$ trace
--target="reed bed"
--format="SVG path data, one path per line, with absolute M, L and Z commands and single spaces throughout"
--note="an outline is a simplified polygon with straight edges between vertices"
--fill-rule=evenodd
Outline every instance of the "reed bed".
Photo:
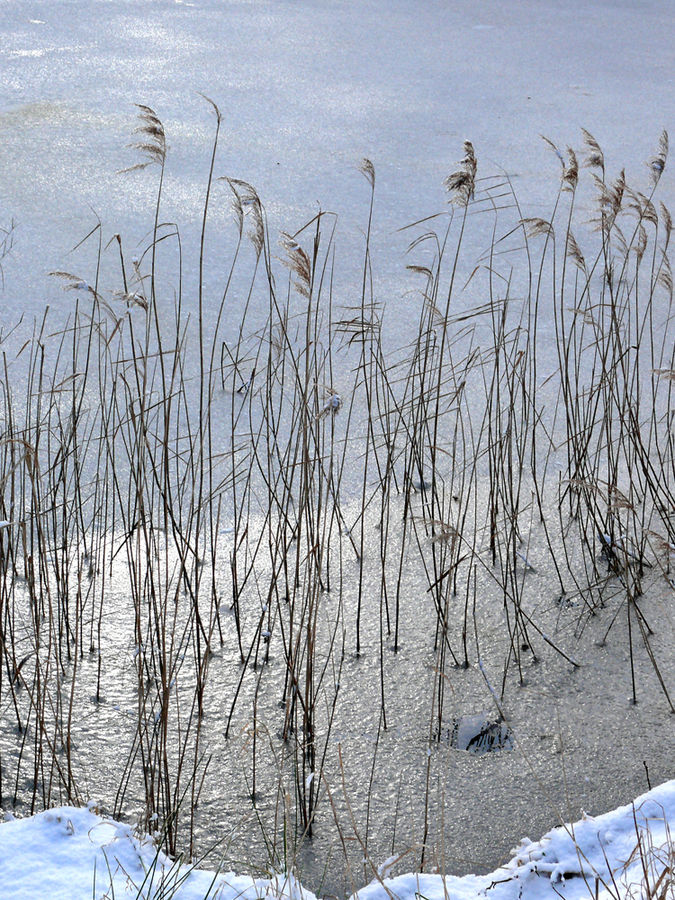
M 334 296 L 336 215 L 324 211 L 279 240 L 269 234 L 264 207 L 254 187 L 216 171 L 221 112 L 209 101 L 216 125 L 196 259 L 184 259 L 180 227 L 163 219 L 167 143 L 163 123 L 150 107 L 139 107 L 137 177 L 156 179 L 156 203 L 148 241 L 133 257 L 120 234 L 108 239 L 100 222 L 82 241 L 91 258 L 90 273 L 53 272 L 72 299 L 67 318 L 53 313 L 3 332 L 0 422 L 0 707 L 5 734 L 0 762 L 0 802 L 32 812 L 55 803 L 80 801 L 97 788 L 115 816 L 138 816 L 140 826 L 160 836 L 170 854 L 204 852 L 210 827 L 200 823 L 200 804 L 235 770 L 244 772 L 246 802 L 274 866 L 287 866 L 320 829 L 334 830 L 369 862 L 370 799 L 364 823 L 349 806 L 354 787 L 335 729 L 359 701 L 377 714 L 368 797 L 374 796 L 380 737 L 407 717 L 395 678 L 405 621 L 416 620 L 420 665 L 414 702 L 427 723 L 426 795 L 413 849 L 417 866 L 436 864 L 432 764 L 457 669 L 479 669 L 498 717 L 506 718 L 509 697 L 542 657 L 578 668 L 577 640 L 591 626 L 604 642 L 624 622 L 633 701 L 658 688 L 664 712 L 675 712 L 671 684 L 643 598 L 672 595 L 675 537 L 674 354 L 669 212 L 657 197 L 668 148 L 664 133 L 640 190 L 606 173 L 602 149 L 586 131 L 582 157 L 550 145 L 560 170 L 554 205 L 545 217 L 524 217 L 508 176 L 481 176 L 472 144 L 445 184 L 447 204 L 440 214 L 401 229 L 411 237 L 405 273 L 416 315 L 404 340 L 390 347 L 383 326 L 388 311 L 374 293 L 371 248 L 377 193 L 375 166 L 363 160 L 364 239 L 358 284 L 349 303 Z M 210 223 L 214 206 L 230 205 L 235 236 L 224 282 L 215 291 L 209 279 Z M 97 751 L 80 746 L 89 709 L 105 706 L 115 685 L 130 699 Z M 531 577 L 546 572 L 545 603 Z M 479 239 L 487 248 L 476 260 L 466 249 Z M 185 291 L 187 271 L 196 276 L 196 291 Z M 12 252 L 9 230 L 0 252 Z

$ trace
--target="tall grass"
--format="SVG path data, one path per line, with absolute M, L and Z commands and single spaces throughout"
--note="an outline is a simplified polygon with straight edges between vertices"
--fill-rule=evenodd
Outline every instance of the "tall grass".
M 668 151 L 663 135 L 643 192 L 606 175 L 602 151 L 590 134 L 583 136 L 595 220 L 587 230 L 577 155 L 551 146 L 561 165 L 557 194 L 548 217 L 524 217 L 508 177 L 481 177 L 473 145 L 446 183 L 448 204 L 443 213 L 406 227 L 416 317 L 400 345 L 390 347 L 384 337 L 386 311 L 373 290 L 371 235 L 378 208 L 375 166 L 364 159 L 364 243 L 353 303 L 334 296 L 336 215 L 323 211 L 278 241 L 269 234 L 263 203 L 251 184 L 218 174 L 219 109 L 209 101 L 216 122 L 196 259 L 185 259 L 180 226 L 163 218 L 167 146 L 163 123 L 152 109 L 140 106 L 136 165 L 157 182 L 150 236 L 138 255 L 130 257 L 121 234 L 107 240 L 99 222 L 84 239 L 93 274 L 52 273 L 75 298 L 65 321 L 49 313 L 2 336 L 0 447 L 0 700 L 4 725 L 15 729 L 0 758 L 2 802 L 37 809 L 61 800 L 78 801 L 97 783 L 99 762 L 78 748 L 91 701 L 102 708 L 114 682 L 134 703 L 120 714 L 101 787 L 115 815 L 141 814 L 143 827 L 161 834 L 169 852 L 196 852 L 201 797 L 211 796 L 232 766 L 244 766 L 246 801 L 276 864 L 349 812 L 350 784 L 335 733 L 356 700 L 377 711 L 377 736 L 406 717 L 394 678 L 404 621 L 414 621 L 420 661 L 417 703 L 428 710 L 428 747 L 440 739 L 455 668 L 479 667 L 500 717 L 511 682 L 526 683 L 528 667 L 549 653 L 577 668 L 574 636 L 602 613 L 602 640 L 625 617 L 633 701 L 657 684 L 667 710 L 675 711 L 643 602 L 644 590 L 671 592 L 674 515 L 672 280 L 668 252 L 673 220 L 656 195 Z M 209 277 L 212 210 L 230 205 L 233 225 L 224 281 L 215 293 Z M 422 866 L 431 841 L 431 752 L 418 849 Z M 529 585 L 533 571 L 546 571 L 555 601 L 542 608 Z M 353 831 L 367 859 L 369 832 L 352 819 Z M 638 655 L 646 656 L 655 677 L 643 685 Z M 469 255 L 470 234 L 488 247 L 478 260 Z M 197 273 L 195 297 L 185 295 L 187 270 Z M 359 688 L 371 656 L 378 674 Z M 433 652 L 432 678 L 425 675 L 426 652 Z

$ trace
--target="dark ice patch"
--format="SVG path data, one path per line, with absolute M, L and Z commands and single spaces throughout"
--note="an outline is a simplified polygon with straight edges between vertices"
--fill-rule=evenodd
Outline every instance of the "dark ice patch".
M 436 733 L 437 740 L 448 742 L 452 748 L 479 755 L 506 750 L 512 750 L 514 746 L 513 734 L 505 722 L 498 719 L 490 718 L 484 714 L 459 716 L 453 719 L 451 724 L 442 726 Z

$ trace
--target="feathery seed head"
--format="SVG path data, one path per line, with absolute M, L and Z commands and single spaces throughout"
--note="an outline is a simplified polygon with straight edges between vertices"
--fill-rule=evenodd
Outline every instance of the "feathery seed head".
M 669 244 L 673 226 L 673 220 L 668 208 L 661 201 L 660 204 L 661 215 L 665 232 L 665 243 L 664 250 L 667 250 Z
M 472 142 L 466 140 L 463 145 L 465 155 L 459 164 L 460 168 L 448 176 L 444 181 L 444 185 L 450 196 L 450 202 L 460 206 L 466 207 L 473 198 L 474 194 L 477 169 L 477 160 Z
M 152 108 L 141 104 L 135 104 L 140 111 L 138 115 L 139 124 L 132 133 L 141 135 L 142 139 L 127 146 L 138 151 L 145 157 L 144 161 L 121 170 L 121 174 L 143 169 L 152 164 L 164 165 L 167 149 L 165 131 L 162 123 Z
M 257 256 L 259 257 L 264 245 L 265 232 L 262 205 L 255 189 L 251 184 L 239 179 L 225 178 L 232 192 L 232 207 L 241 237 L 243 233 L 245 222 L 249 222 L 250 226 L 247 232 L 249 238 L 254 247 Z
M 367 179 L 372 189 L 374 189 L 375 181 L 375 171 L 373 163 L 368 158 L 363 158 L 359 166 L 359 170 Z
M 527 236 L 532 237 L 539 235 L 553 235 L 554 231 L 552 224 L 548 221 L 538 217 L 529 217 L 525 218 L 522 218 L 519 223 L 525 227 Z
M 652 184 L 656 186 L 665 168 L 669 146 L 668 132 L 664 129 L 659 138 L 657 150 L 653 157 L 647 162 L 650 169 Z
M 574 150 L 570 147 L 567 148 L 568 161 L 563 170 L 563 189 L 573 191 L 577 188 L 579 167 L 577 158 Z
M 293 237 L 286 233 L 282 233 L 281 238 L 282 245 L 286 251 L 287 257 L 281 261 L 292 271 L 296 278 L 293 284 L 297 291 L 304 297 L 309 298 L 311 286 L 311 264 L 308 256 Z
M 566 254 L 582 272 L 586 273 L 586 265 L 584 257 L 576 240 L 571 231 L 568 231 L 566 245 Z
M 601 169 L 604 175 L 604 154 L 599 144 L 592 134 L 585 129 L 581 128 L 587 153 L 585 162 L 585 166 L 592 168 L 597 168 Z

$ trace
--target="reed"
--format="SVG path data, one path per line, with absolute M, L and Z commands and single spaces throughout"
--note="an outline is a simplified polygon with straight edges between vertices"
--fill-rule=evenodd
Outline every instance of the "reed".
M 582 138 L 594 196 L 592 230 L 584 230 L 578 154 L 551 146 L 561 167 L 552 209 L 543 217 L 525 217 L 508 176 L 482 176 L 472 144 L 446 183 L 448 204 L 440 215 L 408 225 L 407 271 L 417 318 L 396 346 L 385 340 L 387 310 L 374 291 L 371 238 L 378 211 L 375 168 L 363 160 L 365 236 L 353 301 L 334 296 L 337 216 L 324 210 L 278 241 L 269 232 L 263 201 L 251 184 L 219 174 L 220 110 L 207 99 L 215 125 L 195 259 L 185 259 L 181 225 L 163 220 L 165 176 L 170 160 L 163 123 L 152 108 L 140 106 L 135 151 L 142 155 L 124 177 L 156 178 L 147 242 L 131 259 L 119 233 L 107 240 L 99 221 L 81 243 L 93 274 L 52 273 L 75 298 L 64 317 L 51 312 L 2 334 L 0 445 L 0 698 L 3 726 L 14 730 L 0 758 L 2 803 L 31 809 L 83 798 L 94 782 L 116 816 L 139 816 L 141 827 L 159 834 L 169 853 L 197 853 L 210 829 L 202 805 L 233 772 L 244 770 L 248 808 L 274 864 L 292 865 L 316 834 L 348 820 L 358 852 L 371 859 L 372 801 L 362 824 L 350 804 L 351 784 L 338 735 L 359 702 L 377 734 L 370 770 L 371 798 L 381 737 L 410 714 L 401 704 L 400 663 L 406 640 L 417 646 L 415 720 L 425 722 L 427 755 L 422 812 L 412 813 L 421 868 L 434 856 L 433 756 L 448 715 L 457 671 L 478 668 L 500 716 L 506 716 L 513 683 L 525 686 L 532 666 L 551 655 L 577 668 L 576 641 L 589 626 L 604 640 L 624 620 L 633 702 L 657 684 L 667 709 L 675 711 L 645 597 L 672 590 L 674 523 L 672 279 L 668 253 L 673 220 L 656 195 L 668 148 L 662 136 L 644 192 L 606 175 L 603 151 L 588 132 Z M 213 209 L 232 208 L 224 281 L 215 291 L 208 272 L 214 252 Z M 100 722 L 112 741 L 102 753 L 108 776 L 99 784 L 98 761 L 82 748 L 87 715 Z M 543 572 L 556 601 L 541 606 L 532 583 Z M 118 694 L 120 710 L 111 735 L 111 696 Z M 470 251 L 476 234 L 489 248 L 477 258 Z M 0 237 L 0 259 L 12 247 L 10 230 Z

